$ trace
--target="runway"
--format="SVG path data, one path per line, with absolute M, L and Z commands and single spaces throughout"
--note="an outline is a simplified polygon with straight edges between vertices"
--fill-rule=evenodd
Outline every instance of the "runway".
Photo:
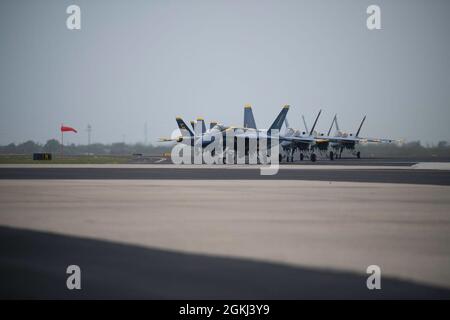
M 177 166 L 166 164 L 93 165 L 0 165 L 0 298 L 65 298 L 230 299 L 268 299 L 357 298 L 361 299 L 398 298 L 450 299 L 450 171 L 446 162 L 417 162 L 401 165 L 384 162 L 381 166 L 370 162 L 363 165 L 296 165 L 282 165 L 276 176 L 261 176 L 258 166 Z M 65 268 L 71 264 L 80 265 L 83 277 L 81 291 L 67 291 Z M 372 291 L 366 288 L 366 267 L 374 264 L 380 266 L 382 273 L 382 290 Z
M 366 166 L 370 165 L 377 166 L 411 166 L 421 162 L 450 162 L 450 157 L 445 157 L 439 156 L 441 157 L 372 157 L 357 159 L 354 157 L 345 157 L 331 161 L 320 156 L 316 162 L 311 162 L 310 160 L 306 159 L 302 161 L 296 158 L 293 162 L 286 163 L 284 160 L 282 163 L 283 165 L 304 166 L 316 166 L 314 165 L 327 166 L 341 165 L 350 166 Z M 152 156 L 144 156 L 142 157 L 134 158 L 130 159 L 130 164 L 156 164 L 161 165 L 172 164 L 170 157 Z
M 162 298 L 292 298 L 450 298 L 450 187 L 440 186 L 308 181 L 191 180 L 1 180 L 0 185 L 0 200 L 1 278 L 0 296 L 33 297 L 104 298 L 115 297 Z M 65 267 L 70 264 L 79 264 L 85 277 L 83 292 L 68 292 L 65 288 Z M 367 265 L 378 264 L 383 270 L 383 290 L 376 292 L 368 291 L 365 284 Z
M 150 180 L 154 179 L 171 180 L 276 180 L 339 181 L 420 184 L 450 185 L 450 170 L 438 170 L 415 168 L 416 164 L 409 166 L 385 166 L 316 165 L 301 166 L 297 165 L 280 165 L 280 169 L 276 175 L 262 175 L 258 166 L 231 166 L 182 165 L 178 166 L 170 165 L 116 165 L 112 166 L 92 165 L 81 166 L 71 165 L 59 165 L 48 166 L 42 165 L 34 166 L 30 165 L 22 166 L 0 166 L 0 179 L 66 179 L 83 180 L 87 179 L 114 180 Z
M 187 253 L 125 244 L 118 242 L 104 241 L 45 232 L 39 232 L 22 229 L 0 227 L 0 250 L 4 253 L 0 258 L 0 280 L 2 284 L 0 288 L 0 298 L 5 299 L 183 299 L 245 299 L 249 300 L 264 299 L 450 299 L 450 290 L 441 287 L 385 276 L 382 283 L 382 291 L 370 291 L 365 287 L 366 275 L 360 273 L 319 268 L 306 267 L 241 258 Z M 67 275 L 63 272 L 73 261 L 82 267 L 82 290 L 70 291 L 64 287 Z

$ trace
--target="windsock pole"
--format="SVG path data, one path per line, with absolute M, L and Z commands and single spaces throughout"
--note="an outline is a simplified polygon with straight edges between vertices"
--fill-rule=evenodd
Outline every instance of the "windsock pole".
M 61 157 L 63 156 L 63 152 L 64 144 L 63 135 L 64 133 L 62 129 L 61 131 Z M 61 124 L 61 129 L 63 126 L 63 124 Z

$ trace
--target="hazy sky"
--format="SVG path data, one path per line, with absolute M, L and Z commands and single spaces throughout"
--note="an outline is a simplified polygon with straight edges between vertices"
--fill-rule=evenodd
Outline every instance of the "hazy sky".
M 79 134 L 66 134 L 66 142 L 87 143 L 86 127 L 89 122 L 93 128 L 93 142 L 144 141 L 144 123 L 148 122 L 149 142 L 168 135 L 176 128 L 175 116 L 180 115 L 187 120 L 203 115 L 206 120 L 219 120 L 225 124 L 242 125 L 243 105 L 251 102 L 258 127 L 268 127 L 284 103 L 292 105 L 288 117 L 292 127 L 300 127 L 302 112 L 310 123 L 320 107 L 324 110 L 317 128 L 326 131 L 335 112 L 339 115 L 341 128 L 354 132 L 364 113 L 368 116 L 362 135 L 414 139 L 431 142 L 450 139 L 450 1 L 384 1 L 376 0 L 332 1 L 312 0 L 308 1 L 214 0 L 195 1 L 185 0 L 174 1 L 32 0 L 1 0 L 0 8 L 0 145 L 30 139 L 43 142 L 51 138 L 59 138 L 59 127 L 62 122 L 80 130 Z M 366 26 L 366 9 L 371 3 L 381 6 L 382 30 L 369 31 Z M 74 3 L 81 7 L 81 31 L 71 31 L 66 28 L 66 7 Z

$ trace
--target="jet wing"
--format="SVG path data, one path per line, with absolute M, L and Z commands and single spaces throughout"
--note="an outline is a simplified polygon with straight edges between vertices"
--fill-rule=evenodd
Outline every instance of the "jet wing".
M 326 136 L 328 137 L 322 137 L 322 138 L 331 142 L 350 143 L 357 143 L 361 142 L 366 143 L 364 142 L 377 143 L 391 143 L 396 141 L 398 141 L 393 139 L 377 138 L 356 137 L 330 137 Z
M 239 138 L 244 139 L 244 138 L 248 139 L 252 139 L 265 138 L 268 136 L 266 135 L 261 135 L 263 134 L 258 135 L 258 134 L 253 132 L 251 133 L 240 133 L 234 134 L 235 139 L 236 138 Z
M 359 138 L 365 142 L 380 143 L 388 143 L 397 142 L 398 140 L 382 138 Z
M 180 142 L 184 139 L 183 138 L 182 136 L 178 136 L 180 137 L 172 138 L 160 137 L 159 140 L 159 142 Z
M 323 136 L 319 138 L 330 142 L 350 143 L 358 142 L 362 140 L 363 141 L 365 140 L 361 138 L 349 137 L 335 137 Z
M 310 143 L 314 143 L 317 141 L 312 137 L 307 137 L 289 136 L 281 136 L 279 137 L 280 141 L 285 141 L 297 143 L 307 143 L 312 144 Z

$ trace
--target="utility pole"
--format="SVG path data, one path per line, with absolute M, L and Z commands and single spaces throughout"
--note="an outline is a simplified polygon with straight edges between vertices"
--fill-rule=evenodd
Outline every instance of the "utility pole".
M 87 129 L 86 129 L 88 133 L 88 147 L 90 146 L 91 142 L 91 137 L 92 127 L 89 123 L 87 126 Z
M 88 136 L 88 141 L 87 150 L 88 154 L 90 154 L 90 150 L 91 138 L 92 127 L 89 123 L 87 126 L 86 132 L 87 130 Z
M 64 147 L 63 132 L 63 124 L 61 124 L 61 157 L 63 157 Z
M 144 144 L 147 145 L 148 141 L 148 129 L 147 122 L 145 122 L 144 129 Z

